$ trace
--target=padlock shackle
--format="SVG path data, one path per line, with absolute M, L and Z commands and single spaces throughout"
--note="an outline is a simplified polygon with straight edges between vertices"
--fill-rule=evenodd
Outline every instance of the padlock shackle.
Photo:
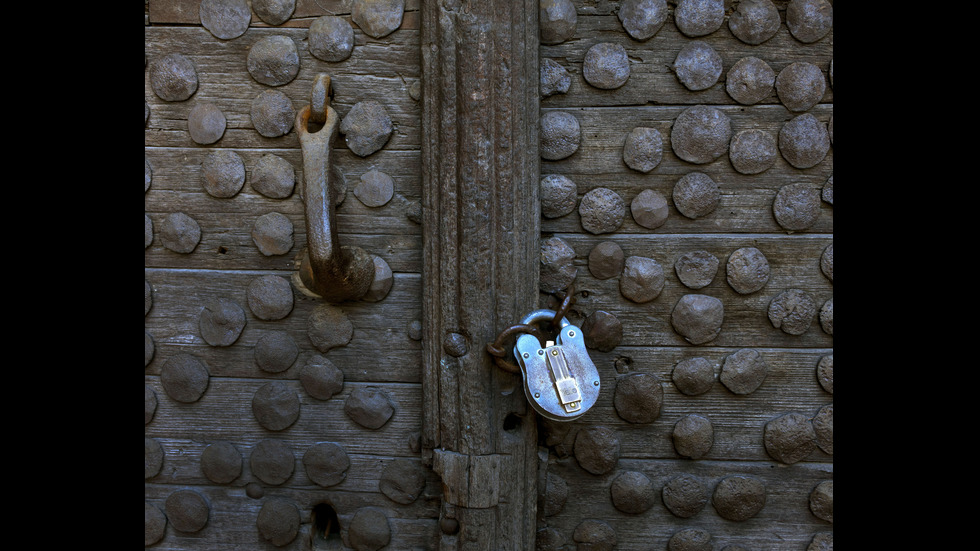
M 549 309 L 540 309 L 531 312 L 522 319 L 521 323 L 527 325 L 534 325 L 538 323 L 546 321 L 550 323 L 554 321 L 557 312 Z M 564 315 L 560 321 L 559 331 L 571 324 Z

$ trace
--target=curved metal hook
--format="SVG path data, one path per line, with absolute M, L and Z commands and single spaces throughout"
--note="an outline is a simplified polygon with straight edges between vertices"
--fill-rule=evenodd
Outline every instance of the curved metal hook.
M 335 192 L 330 181 L 330 149 L 338 131 L 340 117 L 329 104 L 330 77 L 321 73 L 313 84 L 312 100 L 317 102 L 316 108 L 309 104 L 297 112 L 295 127 L 302 147 L 305 184 L 304 195 L 308 246 L 300 261 L 299 275 L 302 282 L 310 291 L 329 301 L 336 302 L 359 299 L 365 295 L 373 282 L 375 269 L 372 256 L 359 247 L 341 246 L 339 242 L 335 217 Z M 323 127 L 314 133 L 309 130 L 309 123 L 321 115 Z

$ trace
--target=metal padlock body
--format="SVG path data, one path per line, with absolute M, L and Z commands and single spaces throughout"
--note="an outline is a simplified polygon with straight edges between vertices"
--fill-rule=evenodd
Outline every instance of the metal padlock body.
M 514 353 L 523 374 L 525 394 L 532 407 L 541 415 L 554 421 L 568 421 L 576 419 L 588 411 L 597 400 L 600 389 L 600 380 L 598 371 L 588 354 L 581 329 L 562 318 L 560 330 L 553 346 L 542 348 L 537 338 L 530 334 L 523 334 L 517 338 Z M 580 401 L 576 410 L 570 411 L 561 401 L 552 364 L 547 361 L 550 354 L 553 358 L 564 357 L 568 371 L 576 382 Z M 532 312 L 522 320 L 523 324 L 533 325 L 540 322 L 553 320 L 556 312 L 544 309 Z

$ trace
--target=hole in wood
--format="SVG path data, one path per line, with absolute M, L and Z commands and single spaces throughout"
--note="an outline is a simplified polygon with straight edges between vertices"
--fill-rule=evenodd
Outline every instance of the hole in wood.
M 517 430 L 520 428 L 522 421 L 520 417 L 517 414 L 511 413 L 505 417 L 503 425 L 503 429 L 509 432 Z
M 342 541 L 338 516 L 333 507 L 327 503 L 321 503 L 313 507 L 311 514 L 311 546 L 314 551 L 339 550 L 342 546 Z

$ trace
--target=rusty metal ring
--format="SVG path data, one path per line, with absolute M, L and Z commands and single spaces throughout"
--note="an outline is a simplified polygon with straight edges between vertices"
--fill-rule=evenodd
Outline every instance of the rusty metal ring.
M 498 368 L 508 372 L 516 374 L 521 372 L 519 366 L 502 358 L 495 356 L 493 359 Z

